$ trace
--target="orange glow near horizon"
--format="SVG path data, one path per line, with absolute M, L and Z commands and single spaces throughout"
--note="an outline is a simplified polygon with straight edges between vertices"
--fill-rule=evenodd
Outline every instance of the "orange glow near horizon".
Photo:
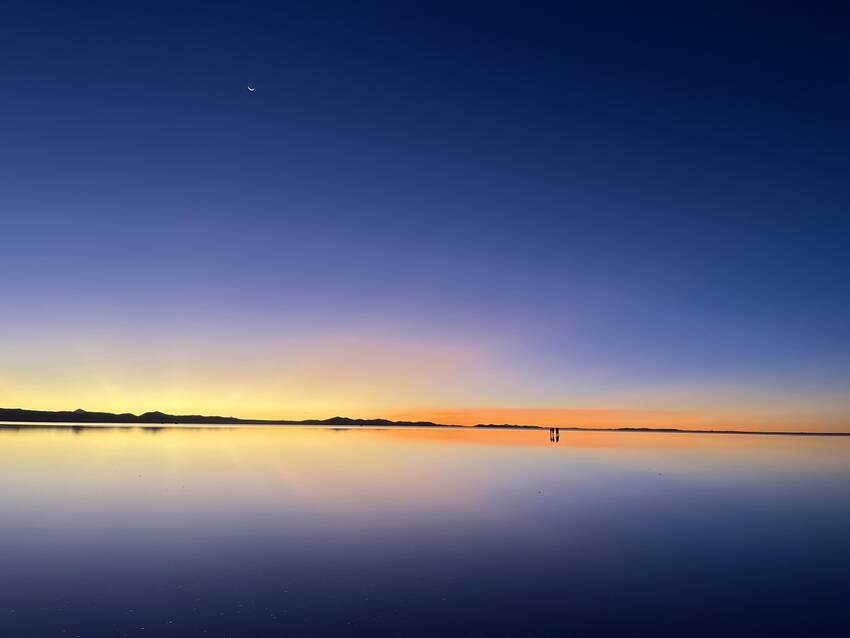
M 526 365 L 507 339 L 495 344 L 487 339 L 454 341 L 431 337 L 347 334 L 343 331 L 336 335 L 275 341 L 262 338 L 232 344 L 199 335 L 181 335 L 170 340 L 91 337 L 75 342 L 66 335 L 48 336 L 38 342 L 11 341 L 0 374 L 0 407 L 40 410 L 82 410 L 140 414 L 149 411 L 273 420 L 325 419 L 336 416 L 434 422 L 455 425 L 506 424 L 593 428 L 645 427 L 649 428 L 766 430 L 785 431 L 850 431 L 847 400 L 841 395 L 783 392 L 774 389 L 755 394 L 731 385 L 703 383 L 639 387 L 595 386 L 575 372 L 575 380 L 553 388 L 551 374 Z
M 806 421 L 790 416 L 759 415 L 741 412 L 715 412 L 659 410 L 639 410 L 595 408 L 587 409 L 565 408 L 480 408 L 432 411 L 407 411 L 392 413 L 388 418 L 414 421 L 427 420 L 439 423 L 463 425 L 492 424 L 532 425 L 548 427 L 613 428 L 667 428 L 701 430 L 740 430 L 763 431 L 814 431 L 819 428 L 828 431 L 842 430 L 843 422 L 830 420 Z
M 96 405 L 0 405 L 31 410 L 72 411 L 79 408 L 92 412 L 132 413 L 137 414 L 155 410 L 178 415 L 226 416 L 247 419 L 278 420 L 325 419 L 337 416 L 366 419 L 379 418 L 400 421 L 423 421 L 446 425 L 471 426 L 483 424 L 599 429 L 626 428 L 643 428 L 697 430 L 727 430 L 795 432 L 818 431 L 850 431 L 850 427 L 841 420 L 805 420 L 788 416 L 758 415 L 749 413 L 721 412 L 710 413 L 697 411 L 608 409 L 600 408 L 486 408 L 429 409 L 388 411 L 361 409 L 337 410 L 312 409 L 264 411 L 258 415 L 255 409 L 217 411 L 198 406 L 178 405 L 177 408 L 153 404 L 143 409 L 134 409 L 118 404 L 101 403 Z

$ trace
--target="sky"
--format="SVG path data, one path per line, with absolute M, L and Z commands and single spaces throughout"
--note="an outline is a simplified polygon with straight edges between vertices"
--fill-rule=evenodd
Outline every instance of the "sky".
M 0 14 L 0 407 L 224 414 L 258 418 L 355 417 L 429 418 L 459 423 L 498 422 L 850 430 L 850 119 L 850 12 L 839 4 L 708 7 L 700 3 L 267 3 L 9 3 Z

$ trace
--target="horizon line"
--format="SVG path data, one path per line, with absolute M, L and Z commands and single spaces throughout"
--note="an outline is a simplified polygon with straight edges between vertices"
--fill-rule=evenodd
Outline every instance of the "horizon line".
M 167 426 L 179 425 L 208 426 L 274 426 L 365 427 L 379 428 L 383 427 L 428 428 L 543 430 L 552 429 L 581 432 L 662 433 L 785 436 L 809 436 L 850 437 L 850 432 L 754 430 L 652 427 L 588 427 L 564 425 L 551 425 L 478 423 L 473 425 L 451 424 L 428 421 L 409 421 L 380 418 L 351 418 L 338 415 L 324 419 L 246 419 L 232 416 L 192 415 L 175 415 L 157 411 L 148 411 L 140 414 L 91 411 L 78 408 L 74 410 L 37 410 L 21 408 L 0 408 L 0 425 L 37 424 L 47 427 L 85 427 L 89 424 L 124 426 Z M 38 415 L 59 417 L 72 416 L 85 416 L 90 417 L 82 423 L 72 419 L 37 419 Z M 5 416 L 31 417 L 5 419 Z M 121 417 L 125 420 L 113 420 Z

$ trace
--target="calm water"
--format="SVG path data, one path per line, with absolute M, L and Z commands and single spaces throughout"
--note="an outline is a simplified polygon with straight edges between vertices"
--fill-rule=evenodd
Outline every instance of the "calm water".
M 708 635 L 846 635 L 850 586 L 850 440 L 751 436 L 562 433 L 560 443 L 550 443 L 548 432 L 514 432 L 410 430 L 245 429 L 52 429 L 29 426 L 0 432 L 0 636 L 339 636 Z

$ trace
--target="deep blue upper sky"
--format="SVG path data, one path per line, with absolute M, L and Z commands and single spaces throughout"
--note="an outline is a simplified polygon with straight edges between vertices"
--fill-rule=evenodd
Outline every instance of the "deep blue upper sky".
M 252 340 L 323 340 L 329 335 L 447 346 L 475 343 L 521 374 L 493 396 L 478 388 L 444 398 L 447 403 L 546 405 L 624 404 L 651 395 L 655 407 L 706 407 L 714 401 L 759 408 L 781 397 L 813 411 L 848 407 L 841 397 L 850 387 L 850 259 L 847 248 L 850 214 L 850 23 L 846 5 L 705 8 L 692 3 L 555 4 L 447 3 L 305 3 L 301 5 L 233 3 L 25 3 L 7 3 L 0 13 L 0 208 L 2 224 L 0 340 L 20 360 L 51 364 L 67 347 L 100 353 L 91 365 L 123 356 L 118 345 L 146 336 L 151 354 L 172 347 L 166 339 L 198 336 L 239 349 Z M 6 373 L 0 404 L 16 403 L 11 388 L 37 397 L 27 378 Z

